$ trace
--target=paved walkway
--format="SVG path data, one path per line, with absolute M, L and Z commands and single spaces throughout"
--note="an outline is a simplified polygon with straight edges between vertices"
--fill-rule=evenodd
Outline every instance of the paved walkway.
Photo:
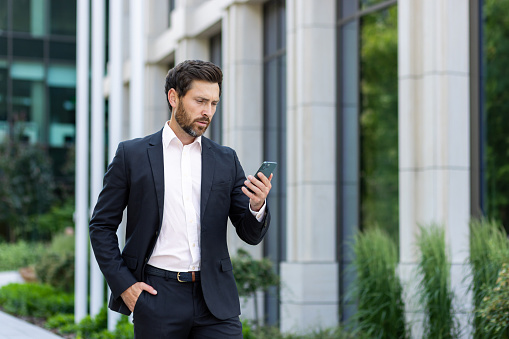
M 5 339 L 59 339 L 63 338 L 39 327 L 2 312 L 0 312 L 0 338 Z M 19 276 L 19 272 L 0 272 L 0 286 L 14 282 L 23 282 L 22 278 Z

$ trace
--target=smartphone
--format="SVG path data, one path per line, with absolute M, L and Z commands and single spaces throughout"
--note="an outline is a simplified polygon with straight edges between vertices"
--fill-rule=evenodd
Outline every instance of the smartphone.
M 259 168 L 255 173 L 254 177 L 258 179 L 259 181 L 259 179 L 257 174 L 260 172 L 264 174 L 268 179 L 270 176 L 274 171 L 277 166 L 277 162 L 264 161 Z

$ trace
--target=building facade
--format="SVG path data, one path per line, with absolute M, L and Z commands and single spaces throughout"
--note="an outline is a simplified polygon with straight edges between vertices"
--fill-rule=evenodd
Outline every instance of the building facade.
M 59 178 L 58 170 L 66 160 L 68 150 L 74 143 L 75 134 L 76 74 L 76 1 L 54 0 L 0 0 L 0 143 L 13 133 L 21 133 L 24 140 L 46 146 L 54 163 L 55 173 Z
M 500 46 L 509 38 L 509 27 L 494 24 L 509 2 L 488 0 L 166 0 L 130 1 L 78 0 L 77 168 L 88 169 L 88 151 L 90 146 L 90 183 L 85 172 L 77 176 L 77 251 L 86 251 L 87 214 L 100 188 L 106 158 L 110 160 L 120 140 L 143 136 L 161 129 L 169 114 L 163 89 L 166 71 L 185 59 L 209 60 L 221 66 L 224 72 L 223 95 L 207 136 L 236 150 L 246 173 L 252 173 L 264 159 L 278 162 L 269 203 L 274 219 L 262 246 L 246 248 L 231 230 L 228 236 L 231 255 L 241 246 L 257 257 L 271 257 L 281 278 L 281 287 L 259 296 L 266 323 L 279 325 L 283 331 L 306 331 L 319 327 L 330 327 L 349 319 L 355 311 L 355 304 L 347 296 L 353 285 L 351 240 L 357 232 L 379 225 L 399 244 L 400 272 L 407 289 L 409 318 L 418 322 L 423 316 L 412 302 L 412 278 L 417 263 L 416 240 L 421 225 L 440 224 L 445 228 L 452 269 L 452 285 L 460 303 L 458 318 L 467 336 L 469 332 L 470 301 L 466 286 L 470 218 L 484 214 L 506 222 L 507 192 L 503 170 L 508 163 L 504 156 L 504 129 L 509 123 L 504 116 L 503 50 Z M 86 313 L 86 261 L 77 258 L 77 319 Z M 105 283 L 95 267 L 91 272 L 91 285 L 101 286 Z M 87 93 L 89 62 L 91 71 L 91 91 Z M 105 296 L 99 295 L 91 299 L 102 305 Z M 90 126 L 88 120 L 88 97 L 91 104 Z

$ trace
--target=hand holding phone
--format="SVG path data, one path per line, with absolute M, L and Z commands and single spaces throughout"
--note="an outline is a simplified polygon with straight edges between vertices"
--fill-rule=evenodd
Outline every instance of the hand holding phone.
M 260 172 L 263 173 L 268 179 L 270 176 L 270 174 L 272 174 L 277 166 L 277 162 L 264 161 L 254 175 L 256 179 L 260 180 L 258 176 L 259 171 Z
M 264 174 L 268 179 L 277 166 L 277 163 L 276 162 L 264 161 L 256 172 L 255 171 L 254 177 L 259 180 L 262 180 L 258 177 L 258 173 L 260 172 Z M 253 193 L 254 192 L 247 187 L 246 188 L 249 192 Z

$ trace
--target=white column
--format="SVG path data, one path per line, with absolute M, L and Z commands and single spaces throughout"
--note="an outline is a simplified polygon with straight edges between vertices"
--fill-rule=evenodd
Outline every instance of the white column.
M 91 105 L 92 109 L 91 116 L 91 178 L 90 187 L 91 201 L 90 206 L 94 207 L 97 201 L 98 196 L 102 188 L 102 182 L 105 170 L 105 114 L 104 105 L 103 86 L 105 63 L 105 41 L 104 37 L 105 33 L 105 5 L 104 0 L 93 0 L 92 5 L 92 66 Z M 90 279 L 91 283 L 90 292 L 90 313 L 93 317 L 98 314 L 105 301 L 104 294 L 104 278 L 95 259 L 93 251 L 91 251 Z
M 87 315 L 88 277 L 88 242 L 89 237 L 88 226 L 89 222 L 88 213 L 89 208 L 88 201 L 88 169 L 89 99 L 89 0 L 78 0 L 77 5 L 77 49 L 76 120 L 76 161 L 75 184 L 75 277 L 75 322 L 77 323 Z
M 254 174 L 263 160 L 263 92 L 262 88 L 263 74 L 263 13 L 261 4 L 233 4 L 227 10 L 223 23 L 223 94 L 222 98 L 223 108 L 223 143 L 235 149 L 246 175 Z M 242 242 L 231 228 L 228 239 L 231 253 L 235 253 L 237 249 L 242 246 Z M 262 246 L 251 247 L 247 249 L 255 257 L 260 257 L 262 252 Z
M 146 52 L 145 29 L 145 2 L 137 0 L 130 0 L 130 51 L 131 72 L 130 83 L 130 132 L 130 138 L 141 137 L 145 135 L 144 122 L 145 79 L 144 74 Z
M 336 128 L 335 43 L 336 30 L 335 19 L 335 0 L 308 1 L 304 0 L 286 1 L 287 23 L 287 164 L 287 261 L 281 264 L 282 293 L 281 312 L 281 331 L 305 331 L 310 329 L 336 326 L 339 318 L 338 275 L 338 264 L 336 260 Z
M 261 4 L 236 3 L 227 8 L 222 21 L 223 75 L 223 94 L 221 99 L 223 107 L 223 144 L 235 149 L 246 175 L 254 174 L 263 160 L 263 92 L 262 88 L 263 74 L 263 12 Z M 247 246 L 237 235 L 233 227 L 229 227 L 228 234 L 228 244 L 231 256 L 235 256 L 237 251 L 241 246 L 255 258 L 261 258 L 263 253 L 263 245 L 253 246 Z M 252 300 L 246 303 L 242 303 L 242 318 L 254 318 Z M 263 308 L 263 297 L 258 296 L 259 305 Z
M 398 2 L 399 76 L 399 158 L 400 270 L 409 296 L 406 301 L 409 314 L 420 318 L 415 299 L 410 298 L 415 292 L 416 286 L 409 283 L 415 280 L 415 270 L 418 252 L 415 246 L 419 225 L 428 225 L 434 222 L 445 226 L 447 244 L 451 262 L 452 287 L 456 294 L 456 310 L 463 311 L 470 309 L 471 297 L 465 295 L 467 283 L 465 262 L 469 254 L 470 185 L 470 164 L 469 69 L 469 2 L 453 0 L 402 0 Z M 458 315 L 462 329 L 469 328 L 467 314 Z M 419 335 L 420 327 L 418 322 L 412 335 Z
M 110 96 L 109 94 L 109 122 L 108 126 L 109 134 L 109 143 L 108 158 L 110 163 L 113 158 L 118 145 L 122 140 L 122 123 L 123 101 L 123 82 L 122 73 L 123 63 L 122 46 L 123 38 L 122 34 L 123 30 L 123 0 L 110 0 L 109 5 L 109 66 Z M 113 331 L 120 317 L 119 313 L 108 310 L 108 330 Z M 125 222 L 123 222 L 118 229 L 117 234 L 119 241 L 119 246 L 123 248 L 125 236 Z M 109 289 L 108 297 L 112 293 Z

